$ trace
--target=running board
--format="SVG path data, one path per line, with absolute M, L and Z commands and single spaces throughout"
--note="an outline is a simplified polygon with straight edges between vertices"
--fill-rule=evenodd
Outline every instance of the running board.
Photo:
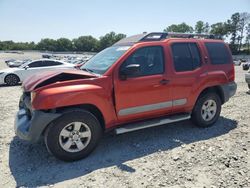
M 115 134 L 122 134 L 127 132 L 131 132 L 137 130 L 153 127 L 161 125 L 167 124 L 184 120 L 190 119 L 191 115 L 189 114 L 178 114 L 180 115 L 175 115 L 171 116 L 163 117 L 157 119 L 153 119 L 145 121 L 130 124 L 126 124 L 120 127 L 115 129 Z

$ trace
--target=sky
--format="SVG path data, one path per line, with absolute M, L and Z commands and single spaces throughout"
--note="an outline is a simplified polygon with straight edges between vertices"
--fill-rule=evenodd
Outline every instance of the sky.
M 127 35 L 132 35 L 144 32 L 163 31 L 167 26 L 184 22 L 194 27 L 197 21 L 202 20 L 211 24 L 218 22 L 225 21 L 230 18 L 233 13 L 238 12 L 250 12 L 250 0 L 169 0 L 78 0 L 0 0 L 0 41 L 8 40 L 28 42 L 33 41 L 37 42 L 44 38 L 50 38 L 57 39 L 63 37 L 71 39 L 86 35 L 91 35 L 98 38 L 111 31 L 118 33 L 123 33 Z

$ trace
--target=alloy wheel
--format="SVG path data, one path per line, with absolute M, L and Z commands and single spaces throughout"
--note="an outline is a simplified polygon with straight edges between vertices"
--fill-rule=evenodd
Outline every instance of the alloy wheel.
M 206 101 L 205 101 L 203 105 L 202 106 L 201 112 L 202 118 L 206 121 L 210 121 L 215 117 L 217 110 L 217 105 L 215 100 L 210 99 Z
M 90 129 L 85 123 L 79 122 L 72 122 L 64 127 L 60 133 L 59 137 L 59 141 L 60 145 L 65 151 L 70 152 L 78 152 L 84 149 L 89 143 L 91 139 L 91 133 Z

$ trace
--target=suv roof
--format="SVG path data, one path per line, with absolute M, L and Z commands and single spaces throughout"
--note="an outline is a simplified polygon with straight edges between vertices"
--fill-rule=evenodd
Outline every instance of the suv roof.
M 113 46 L 117 46 L 132 45 L 136 43 L 142 42 L 157 41 L 161 41 L 170 38 L 182 38 L 191 39 L 189 38 L 196 39 L 220 39 L 220 37 L 218 36 L 207 34 L 201 34 L 187 33 L 183 33 L 165 32 L 153 32 L 151 33 L 146 33 L 135 35 L 122 39 L 113 45 Z

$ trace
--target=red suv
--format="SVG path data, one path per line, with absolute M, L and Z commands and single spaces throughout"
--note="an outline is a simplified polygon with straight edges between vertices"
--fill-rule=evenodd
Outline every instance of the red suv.
M 16 134 L 22 139 L 35 142 L 43 135 L 48 150 L 59 159 L 67 161 L 79 160 L 87 156 L 97 145 L 103 133 L 111 130 L 118 134 L 159 125 L 190 119 L 197 125 L 201 127 L 207 127 L 213 125 L 220 115 L 221 105 L 228 101 L 236 92 L 235 75 L 233 60 L 228 46 L 221 40 L 217 40 L 213 36 L 171 33 L 151 33 L 137 35 L 123 39 L 112 46 L 100 52 L 81 67 L 81 70 L 61 70 L 35 75 L 23 82 L 23 94 L 20 100 L 20 109 L 16 116 L 15 125 Z

